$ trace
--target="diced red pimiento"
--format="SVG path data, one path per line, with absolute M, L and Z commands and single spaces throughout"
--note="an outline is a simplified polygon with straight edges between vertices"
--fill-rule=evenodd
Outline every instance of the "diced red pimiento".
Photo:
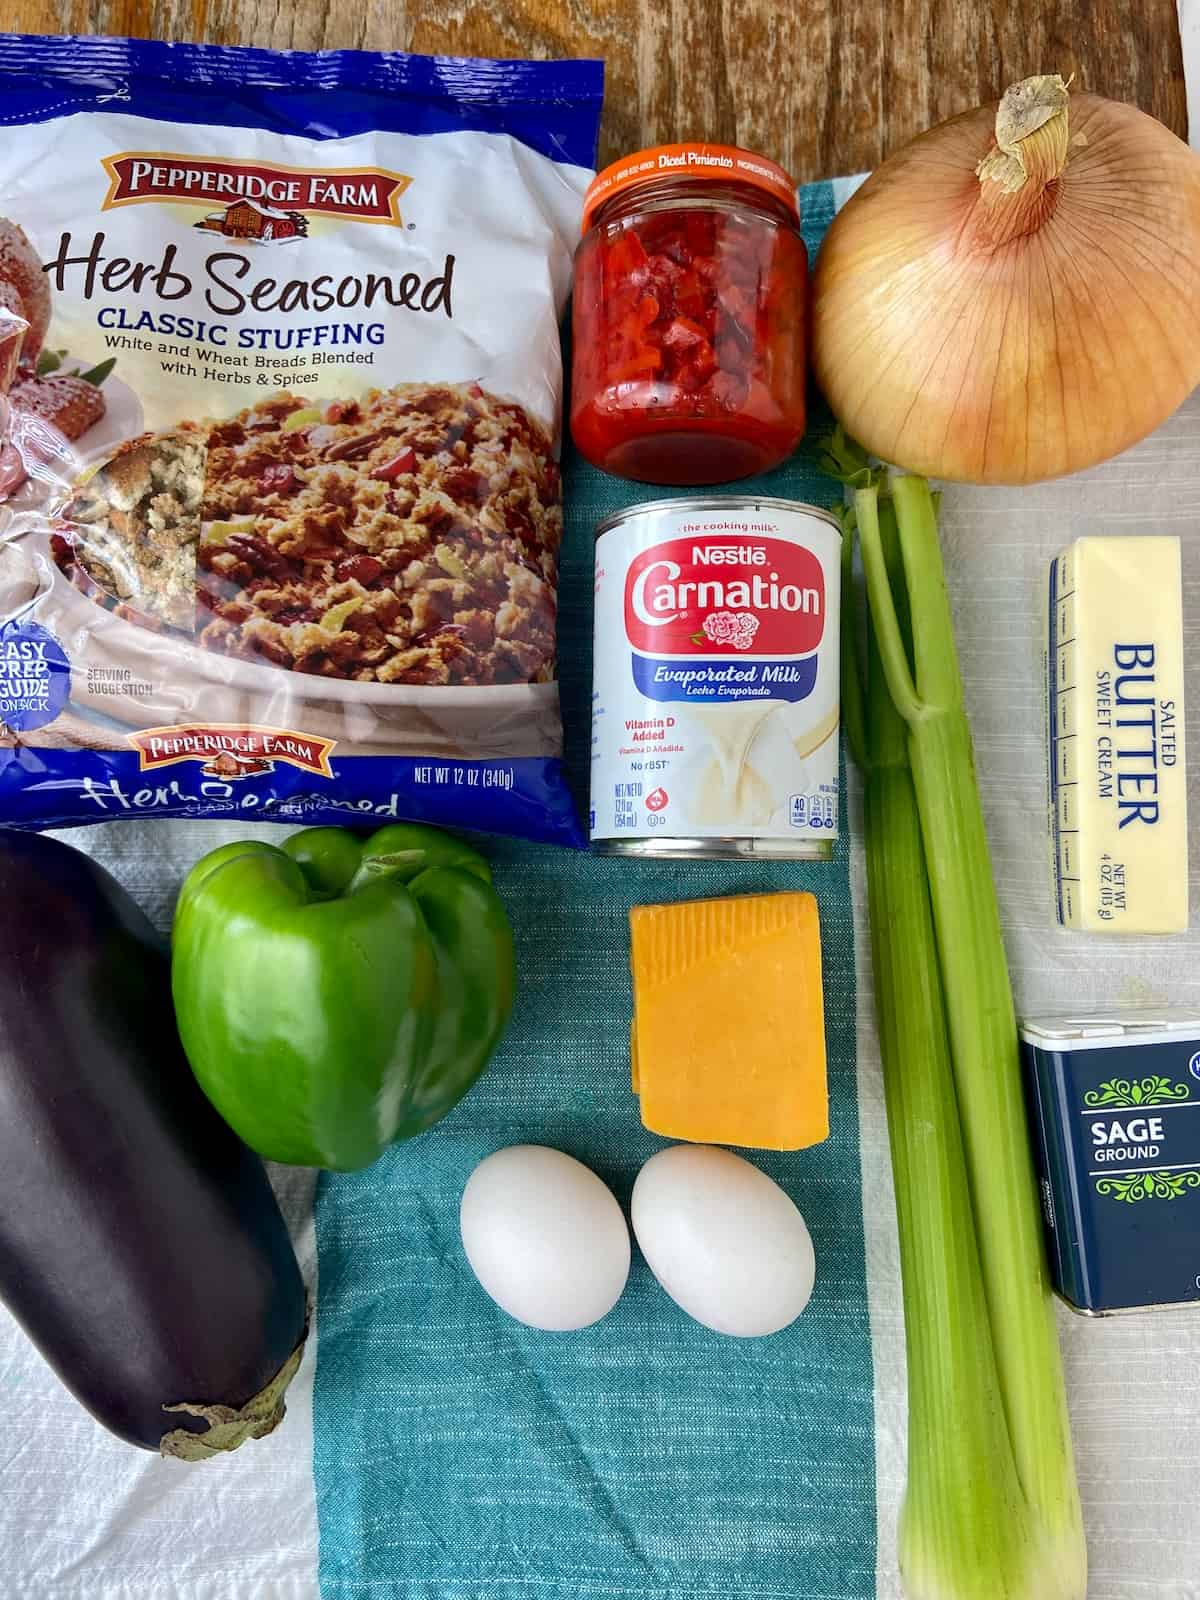
M 27 413 L 48 423 L 68 440 L 75 441 L 104 417 L 107 408 L 100 388 L 78 377 L 56 375 L 44 378 L 23 378 L 13 386 L 9 398 L 14 411 Z
M 406 448 L 390 459 L 373 469 L 370 474 L 371 478 L 387 482 L 394 481 L 401 476 L 415 472 L 417 467 L 417 459 L 414 451 L 410 448 Z
M 643 346 L 622 363 L 615 363 L 608 368 L 608 380 L 611 385 L 618 385 L 653 373 L 663 364 L 663 357 L 661 352 L 649 346 Z
M 644 268 L 640 270 L 644 281 L 637 286 L 652 293 L 658 302 L 661 314 L 670 315 L 675 305 L 678 286 L 688 277 L 688 269 L 666 256 L 657 255 L 650 258 Z
M 623 383 L 653 374 L 657 383 L 678 388 L 692 415 L 725 410 L 745 388 L 756 356 L 775 229 L 742 225 L 720 212 L 701 210 L 652 214 L 607 239 L 601 246 L 604 305 L 593 330 L 601 335 L 580 352 L 580 364 L 598 386 Z M 586 321 L 590 284 L 576 291 Z M 719 370 L 741 381 L 709 386 Z
M 796 233 L 751 210 L 701 205 L 647 210 L 589 235 L 579 255 L 575 291 L 575 355 L 572 420 L 576 441 L 589 459 L 618 471 L 627 445 L 640 448 L 648 430 L 663 432 L 665 453 L 674 448 L 667 437 L 676 419 L 720 424 L 704 433 L 716 450 L 723 428 L 739 440 L 736 462 L 775 464 L 793 448 L 804 427 L 804 310 L 807 278 L 804 245 Z M 744 411 L 749 395 L 761 402 L 764 391 L 776 391 L 773 403 L 751 414 Z M 657 481 L 720 481 L 714 478 L 673 479 L 667 463 Z M 702 471 L 719 464 L 718 452 L 688 469 Z
M 717 363 L 711 347 L 705 344 L 703 348 L 695 353 L 692 360 L 677 369 L 674 378 L 675 384 L 688 395 L 698 394 L 705 386 L 716 371 Z
M 701 325 L 685 316 L 680 316 L 672 320 L 664 332 L 662 340 L 664 347 L 673 351 L 694 351 L 697 346 L 709 346 L 707 330 Z
M 646 268 L 648 257 L 641 241 L 632 228 L 627 228 L 608 244 L 604 252 L 604 276 L 609 284 L 618 288 L 625 282 L 635 288 L 641 286 L 638 279 L 639 269 Z M 640 283 L 645 283 L 644 272 Z

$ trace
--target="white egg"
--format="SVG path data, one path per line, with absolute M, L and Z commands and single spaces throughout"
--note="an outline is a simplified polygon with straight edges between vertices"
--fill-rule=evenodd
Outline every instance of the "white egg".
M 597 1176 L 573 1157 L 540 1145 L 518 1145 L 497 1152 L 478 1164 L 465 1187 L 460 1210 L 461 1237 L 469 1264 L 485 1291 L 508 1314 L 528 1326 L 551 1331 L 579 1330 L 601 1319 L 612 1309 L 624 1289 L 630 1268 L 631 1244 L 627 1223 L 613 1194 Z
M 632 1218 L 636 1239 L 659 1284 L 690 1317 L 716 1332 L 744 1338 L 776 1333 L 797 1318 L 810 1300 L 815 1274 L 814 1250 L 805 1221 L 788 1195 L 767 1175 L 727 1149 L 681 1144 L 660 1152 L 643 1166 L 633 1189 Z

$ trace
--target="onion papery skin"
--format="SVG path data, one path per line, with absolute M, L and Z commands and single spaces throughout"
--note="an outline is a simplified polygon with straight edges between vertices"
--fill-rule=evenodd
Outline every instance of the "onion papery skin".
M 1066 166 L 1057 177 L 1031 162 L 1029 180 L 1012 195 L 976 171 L 995 146 L 996 104 L 961 115 L 927 132 L 885 162 L 835 218 L 820 253 L 813 287 L 813 355 L 816 377 L 838 420 L 878 458 L 929 477 L 988 484 L 1027 484 L 1059 476 L 1108 460 L 1157 428 L 1200 383 L 1200 158 L 1158 122 L 1131 106 L 1084 93 L 1070 98 Z

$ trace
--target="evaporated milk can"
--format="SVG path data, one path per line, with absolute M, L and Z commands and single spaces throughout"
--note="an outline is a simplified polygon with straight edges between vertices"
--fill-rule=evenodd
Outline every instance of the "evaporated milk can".
M 602 852 L 657 856 L 829 858 L 838 829 L 840 528 L 830 512 L 796 502 L 728 496 L 659 501 L 626 510 L 599 525 L 595 548 L 595 617 L 590 834 Z

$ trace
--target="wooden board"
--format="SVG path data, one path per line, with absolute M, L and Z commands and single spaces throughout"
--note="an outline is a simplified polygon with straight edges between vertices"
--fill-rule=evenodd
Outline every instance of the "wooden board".
M 484 55 L 599 55 L 608 62 L 608 95 L 601 160 L 649 143 L 694 136 L 745 144 L 779 159 L 799 181 L 861 171 L 930 123 L 997 95 L 1009 81 L 1040 71 L 1074 72 L 1081 86 L 1136 103 L 1185 136 L 1186 109 L 1176 0 L 713 0 L 290 0 L 8 0 L 2 26 L 28 32 L 95 32 L 306 49 L 350 47 Z

